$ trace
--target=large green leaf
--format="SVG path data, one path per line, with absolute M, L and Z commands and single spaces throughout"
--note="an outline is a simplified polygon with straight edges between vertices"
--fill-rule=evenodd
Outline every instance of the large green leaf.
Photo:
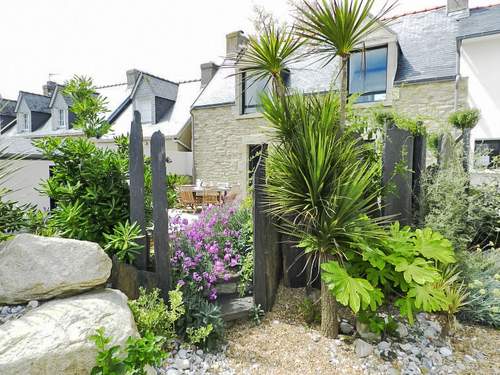
M 453 248 L 451 242 L 443 237 L 440 233 L 432 231 L 433 230 L 429 228 L 419 229 L 415 230 L 415 235 L 412 241 L 414 244 L 416 251 L 426 258 L 436 260 L 444 264 L 455 263 L 455 258 Z
M 427 284 L 425 285 L 418 285 L 410 289 L 407 296 L 415 298 L 415 307 L 423 310 L 427 312 L 433 312 L 445 310 L 447 306 L 447 302 L 445 294 L 443 290 L 435 288 L 432 284 Z
M 402 260 L 394 269 L 398 272 L 403 272 L 404 279 L 407 283 L 411 283 L 413 281 L 419 284 L 424 284 L 429 282 L 433 282 L 438 280 L 440 276 L 438 271 L 428 263 L 429 262 L 422 258 L 416 258 L 412 263 L 408 263 L 406 260 Z
M 413 315 L 414 311 L 414 298 L 409 296 L 405 296 L 405 297 L 397 299 L 395 303 L 395 306 L 399 307 L 400 311 L 400 314 L 407 317 L 409 323 L 412 324 L 414 323 L 414 319 Z
M 350 307 L 356 314 L 360 309 L 362 301 L 364 306 L 369 305 L 371 301 L 370 294 L 374 289 L 372 285 L 366 280 L 361 278 L 354 278 L 349 275 L 346 270 L 339 265 L 336 261 L 321 264 L 322 272 L 322 278 L 327 284 L 329 288 L 339 303 Z

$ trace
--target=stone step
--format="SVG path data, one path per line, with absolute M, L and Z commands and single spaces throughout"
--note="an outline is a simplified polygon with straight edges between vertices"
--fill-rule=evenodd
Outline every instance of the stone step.
M 219 302 L 221 302 L 221 308 L 222 318 L 227 322 L 243 319 L 248 319 L 250 310 L 251 310 L 254 304 L 253 297 L 249 296 L 250 297 L 240 297 L 223 299 Z

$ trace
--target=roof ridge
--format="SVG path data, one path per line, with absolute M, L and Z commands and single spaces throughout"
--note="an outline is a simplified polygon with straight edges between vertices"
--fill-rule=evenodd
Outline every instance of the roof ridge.
M 100 86 L 96 86 L 96 89 L 101 89 L 115 87 L 123 85 L 127 85 L 127 83 L 125 82 L 123 83 L 119 83 L 104 85 Z
M 411 11 L 392 16 L 388 16 L 383 18 L 383 20 L 390 20 L 406 16 L 416 14 L 432 11 L 447 7 L 445 6 L 447 5 L 441 5 L 439 6 L 432 7 L 430 8 L 426 8 L 418 10 Z
M 4 101 L 15 102 L 18 100 L 9 99 L 5 98 L 0 98 L 0 102 L 2 101 L 6 102 Z
M 496 2 L 498 3 L 494 3 L 486 5 L 482 5 L 470 8 L 468 9 L 470 10 L 474 10 L 484 8 L 489 8 L 491 7 L 500 6 L 500 2 Z
M 22 93 L 38 96 L 44 97 L 49 99 L 52 97 L 44 95 L 43 94 L 39 94 L 35 93 L 22 90 L 18 91 L 21 93 Z
M 190 83 L 197 82 L 201 82 L 201 78 L 197 78 L 199 79 L 184 80 L 176 82 L 179 84 Z
M 179 84 L 178 83 L 165 78 L 160 77 L 156 75 L 150 73 L 142 70 L 137 70 L 140 72 L 144 75 L 147 75 L 152 77 L 158 79 L 171 83 L 175 84 Z

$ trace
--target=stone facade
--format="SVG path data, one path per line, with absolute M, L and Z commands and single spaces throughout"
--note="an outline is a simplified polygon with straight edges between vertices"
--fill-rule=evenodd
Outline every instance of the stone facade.
M 270 138 L 269 130 L 266 125 L 266 121 L 260 114 L 246 115 L 238 115 L 237 104 L 225 105 L 193 109 L 194 172 L 196 177 L 207 181 L 220 182 L 239 183 L 245 192 L 248 184 L 249 145 L 268 142 Z M 434 130 L 446 125 L 449 114 L 454 110 L 455 81 L 439 81 L 393 87 L 391 91 L 391 99 L 383 104 L 388 109 L 392 108 L 398 112 L 411 117 L 420 116 L 424 117 L 427 127 Z M 462 80 L 459 85 L 459 92 L 458 99 L 459 108 L 465 106 L 467 101 L 467 80 Z M 365 109 L 371 105 L 359 105 Z

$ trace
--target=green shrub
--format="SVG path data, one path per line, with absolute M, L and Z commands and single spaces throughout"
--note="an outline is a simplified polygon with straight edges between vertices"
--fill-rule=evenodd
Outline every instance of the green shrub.
M 183 301 L 183 294 L 179 289 L 169 291 L 169 302 L 170 306 L 166 305 L 160 295 L 160 289 L 154 289 L 148 293 L 143 287 L 139 289 L 140 294 L 138 299 L 129 301 L 129 306 L 132 312 L 140 334 L 142 335 L 148 332 L 164 337 L 169 340 L 177 337 L 175 327 L 176 323 L 185 313 L 185 307 Z
M 309 325 L 316 324 L 320 324 L 321 320 L 321 307 L 319 301 L 315 301 L 312 299 L 307 297 L 300 303 L 299 308 L 300 312 L 305 322 Z
M 47 223 L 48 227 L 53 231 L 64 237 L 96 242 L 104 246 L 107 243 L 103 233 L 111 233 L 116 224 L 127 220 L 129 213 L 129 190 L 127 182 L 128 168 L 128 159 L 123 157 L 119 152 L 107 149 L 100 149 L 88 139 L 80 138 L 66 138 L 49 137 L 34 141 L 34 145 L 39 148 L 47 159 L 53 161 L 52 174 L 42 185 L 41 191 L 53 200 L 56 207 L 51 213 Z
M 492 249 L 486 251 L 464 252 L 460 254 L 460 267 L 463 269 L 461 274 L 469 290 L 469 296 L 467 304 L 462 308 L 458 315 L 461 320 L 483 324 L 492 326 L 496 328 L 500 328 L 500 249 Z
M 146 375 L 145 366 L 159 366 L 163 359 L 167 358 L 167 353 L 162 350 L 162 346 L 165 340 L 164 338 L 155 336 L 151 333 L 147 333 L 141 338 L 128 337 L 125 349 L 121 350 L 120 346 L 109 346 L 112 338 L 105 336 L 103 328 L 99 328 L 90 338 L 96 345 L 98 352 L 96 359 L 96 364 L 91 371 L 91 375 L 122 375 L 129 374 Z
M 132 263 L 137 255 L 143 250 L 143 246 L 139 245 L 136 241 L 142 238 L 141 229 L 135 222 L 131 225 L 128 220 L 124 223 L 126 224 L 118 223 L 113 229 L 113 233 L 109 234 L 104 233 L 105 240 L 108 242 L 104 248 L 110 255 L 115 254 L 121 262 Z
M 461 110 L 453 112 L 448 118 L 448 122 L 456 128 L 460 130 L 471 129 L 476 126 L 479 120 L 480 116 L 480 111 L 476 109 L 464 109 L 466 110 Z

